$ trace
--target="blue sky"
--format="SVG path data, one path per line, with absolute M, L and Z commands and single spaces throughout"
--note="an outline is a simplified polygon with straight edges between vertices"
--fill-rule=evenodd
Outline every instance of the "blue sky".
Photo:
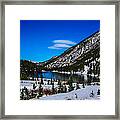
M 62 53 L 70 47 L 78 43 L 84 39 L 89 36 L 93 33 L 99 30 L 100 30 L 100 21 L 98 20 L 20 20 L 20 59 L 27 60 L 35 61 L 38 62 L 42 62 L 51 58 L 51 57 L 60 55 Z

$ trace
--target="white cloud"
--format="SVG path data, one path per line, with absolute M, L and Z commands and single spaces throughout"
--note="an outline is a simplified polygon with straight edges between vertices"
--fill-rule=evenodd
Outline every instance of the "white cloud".
M 75 45 L 76 43 L 69 40 L 54 40 L 53 43 L 54 43 L 53 46 L 50 46 L 47 48 L 52 49 L 59 49 L 73 47 L 70 45 Z
M 72 46 L 65 44 L 54 44 L 55 47 L 59 47 L 62 48 L 60 47 L 65 48 L 63 47 L 67 48 Z
M 59 49 L 72 47 L 72 46 L 65 44 L 54 44 L 54 45 L 47 48 L 52 49 Z
M 61 43 L 68 44 L 75 45 L 76 43 L 69 40 L 54 40 L 53 43 Z
M 58 48 L 54 46 L 47 47 L 50 49 L 60 49 L 62 48 Z

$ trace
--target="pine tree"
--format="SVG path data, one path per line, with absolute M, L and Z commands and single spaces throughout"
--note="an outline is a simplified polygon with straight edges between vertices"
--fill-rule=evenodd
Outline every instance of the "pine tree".
M 77 82 L 76 88 L 77 89 L 75 90 L 80 89 L 79 84 Z
M 40 71 L 40 72 L 41 84 L 43 84 L 43 78 L 42 71 Z
M 39 96 L 40 98 L 43 94 L 43 89 L 41 85 L 41 83 L 39 83 Z
M 52 92 L 54 95 L 55 91 L 54 86 L 54 81 L 52 84 Z
M 72 76 L 70 76 L 70 80 L 68 82 L 69 87 L 69 91 L 75 90 L 74 89 L 74 88 L 72 84 L 73 82 Z

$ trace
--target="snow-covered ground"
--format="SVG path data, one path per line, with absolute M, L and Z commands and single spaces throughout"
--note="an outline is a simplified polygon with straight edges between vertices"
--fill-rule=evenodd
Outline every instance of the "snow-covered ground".
M 100 86 L 96 85 L 90 85 L 92 86 L 87 86 L 84 88 L 79 89 L 71 91 L 72 92 L 65 93 L 61 93 L 53 95 L 40 97 L 39 99 L 42 100 L 81 100 L 90 99 L 88 100 L 92 99 L 95 99 L 96 100 L 100 99 L 100 96 L 98 95 L 97 94 L 98 89 L 100 89 Z M 92 90 L 94 95 L 92 97 L 92 94 L 91 96 Z
M 33 85 L 35 82 L 36 81 L 26 80 L 21 80 L 20 83 L 20 89 L 21 89 L 25 87 L 28 89 L 33 89 Z
M 43 100 L 82 100 L 89 99 L 93 99 L 97 100 L 100 99 L 100 95 L 97 95 L 98 90 L 100 90 L 100 85 L 94 84 L 96 85 L 89 85 L 88 87 L 86 84 L 84 89 L 82 85 L 83 84 L 79 84 L 80 89 L 76 89 L 78 90 L 74 89 L 73 91 L 65 93 L 60 93 L 52 95 L 47 96 L 45 95 L 44 95 L 38 99 Z M 25 86 L 28 90 L 32 90 L 33 88 L 33 84 L 35 83 L 37 85 L 36 88 L 35 88 L 37 91 L 38 87 L 39 84 L 38 83 L 39 81 L 23 80 L 21 80 L 20 85 L 20 89 L 24 88 Z M 47 82 L 47 80 L 44 80 L 44 84 L 42 86 L 43 89 L 52 89 L 52 85 L 48 85 Z M 58 82 L 54 82 L 54 87 L 57 88 L 58 86 Z M 73 83 L 73 86 L 75 86 L 75 83 Z M 93 95 L 91 94 L 92 92 L 93 90 Z M 36 99 L 38 98 L 33 98 Z M 37 84 L 36 83 L 37 81 Z
M 29 90 L 32 90 L 33 88 L 33 84 L 37 85 L 36 86 L 35 90 L 36 89 L 38 89 L 39 83 L 39 81 L 25 80 L 21 80 L 20 85 L 20 89 L 21 89 L 25 87 Z M 41 85 L 43 89 L 52 89 L 52 85 L 48 85 L 47 83 L 49 82 L 47 80 L 43 79 L 44 84 L 42 85 Z M 54 87 L 55 89 L 58 85 L 57 86 L 58 82 L 54 82 Z M 50 79 L 49 78 L 49 80 L 50 80 Z

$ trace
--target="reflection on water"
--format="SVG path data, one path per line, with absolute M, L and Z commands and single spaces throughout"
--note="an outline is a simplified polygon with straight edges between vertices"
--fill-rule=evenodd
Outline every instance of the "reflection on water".
M 53 72 L 48 71 L 46 72 L 42 72 L 42 77 L 47 79 L 60 80 L 65 81 L 63 80 L 67 81 L 71 79 L 73 80 L 73 82 L 81 83 L 85 82 L 89 83 L 94 82 L 98 82 L 101 80 L 97 77 L 89 75 L 85 75 L 71 74 L 67 74 L 63 73 Z M 39 72 L 38 77 L 41 77 L 40 73 Z

